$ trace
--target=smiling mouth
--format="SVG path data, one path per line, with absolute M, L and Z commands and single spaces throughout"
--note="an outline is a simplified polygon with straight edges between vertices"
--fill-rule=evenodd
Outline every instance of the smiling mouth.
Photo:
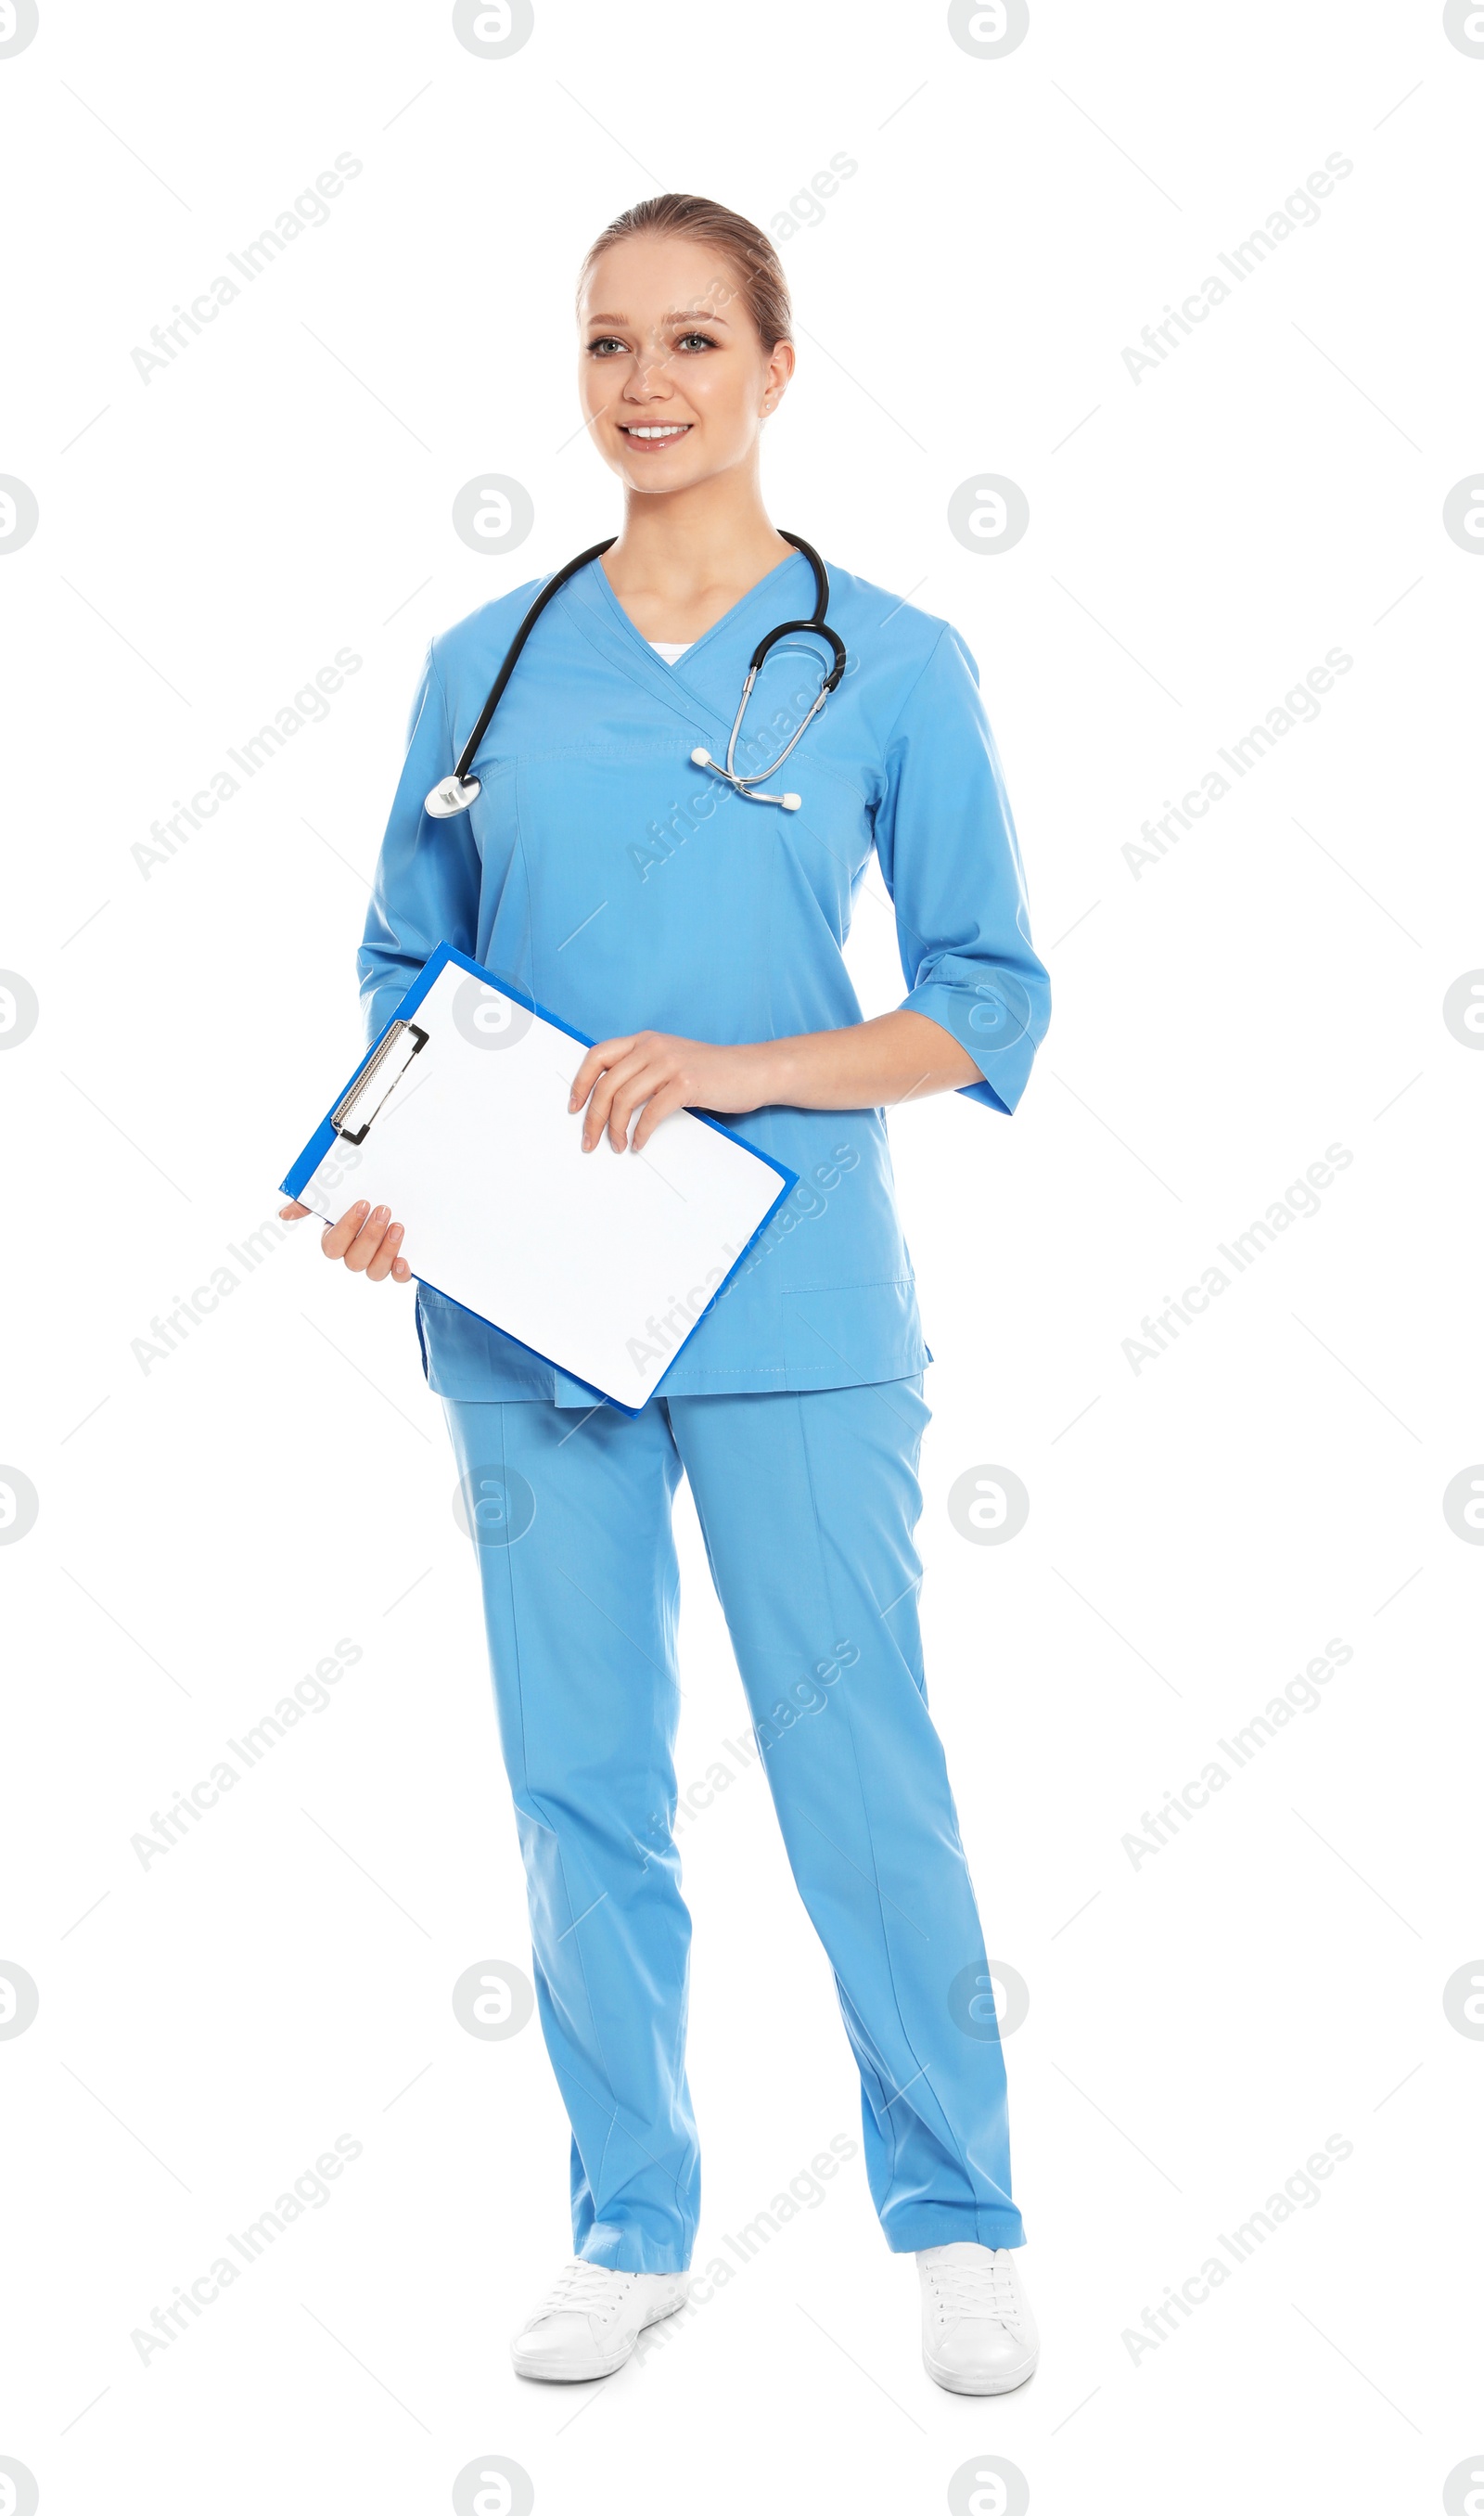
M 677 443 L 690 429 L 692 423 L 640 426 L 620 423 L 620 431 L 633 442 L 642 447 L 660 448 Z

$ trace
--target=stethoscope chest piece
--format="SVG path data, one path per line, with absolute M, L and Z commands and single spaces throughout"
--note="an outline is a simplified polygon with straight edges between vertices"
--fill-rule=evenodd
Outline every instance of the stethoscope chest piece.
M 451 818 L 469 809 L 481 790 L 480 780 L 475 776 L 460 777 L 455 772 L 441 781 L 427 795 L 425 809 L 431 817 L 440 818 Z

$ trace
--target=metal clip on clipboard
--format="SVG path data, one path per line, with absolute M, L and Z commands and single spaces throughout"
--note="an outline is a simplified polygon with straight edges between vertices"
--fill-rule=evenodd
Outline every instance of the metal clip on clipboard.
M 356 1147 L 363 1143 L 374 1119 L 407 1070 L 414 1057 L 428 1044 L 429 1032 L 412 1021 L 395 1020 L 361 1071 L 331 1113 L 331 1126 L 347 1143 Z M 349 1123 L 357 1113 L 373 1085 L 380 1085 L 378 1096 L 365 1111 L 358 1129 Z

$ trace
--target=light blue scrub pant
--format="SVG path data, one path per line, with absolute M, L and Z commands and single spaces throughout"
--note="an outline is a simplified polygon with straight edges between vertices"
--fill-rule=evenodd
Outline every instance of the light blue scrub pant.
M 576 2253 L 618 2270 L 661 2273 L 689 2266 L 699 2204 L 699 2152 L 684 2065 L 690 1926 L 674 1840 L 679 1576 L 670 1507 L 682 1469 L 688 1479 L 796 1882 L 830 1960 L 861 2077 L 866 2171 L 888 2245 L 898 2252 L 964 2239 L 996 2247 L 1024 2243 L 1010 2192 L 1005 2074 L 978 1916 L 940 1743 L 926 1702 L 918 1614 L 918 1453 L 928 1414 L 920 1377 L 815 1392 L 653 1398 L 635 1418 L 532 1401 L 445 1404 L 479 1563 L 500 1728 L 527 1874 L 535 1981 L 544 2034 L 572 2126 L 571 2202 Z

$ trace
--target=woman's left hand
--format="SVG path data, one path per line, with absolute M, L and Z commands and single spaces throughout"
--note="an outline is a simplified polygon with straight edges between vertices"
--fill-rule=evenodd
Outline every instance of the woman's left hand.
M 573 1113 L 587 1106 L 582 1134 L 582 1151 L 593 1152 L 606 1129 L 613 1151 L 639 1151 L 666 1115 L 689 1106 L 737 1114 L 762 1107 L 767 1096 L 762 1071 L 764 1044 L 722 1046 L 647 1030 L 599 1042 L 588 1051 L 574 1078 L 568 1105 Z M 630 1125 L 637 1111 L 639 1114 L 630 1142 Z

